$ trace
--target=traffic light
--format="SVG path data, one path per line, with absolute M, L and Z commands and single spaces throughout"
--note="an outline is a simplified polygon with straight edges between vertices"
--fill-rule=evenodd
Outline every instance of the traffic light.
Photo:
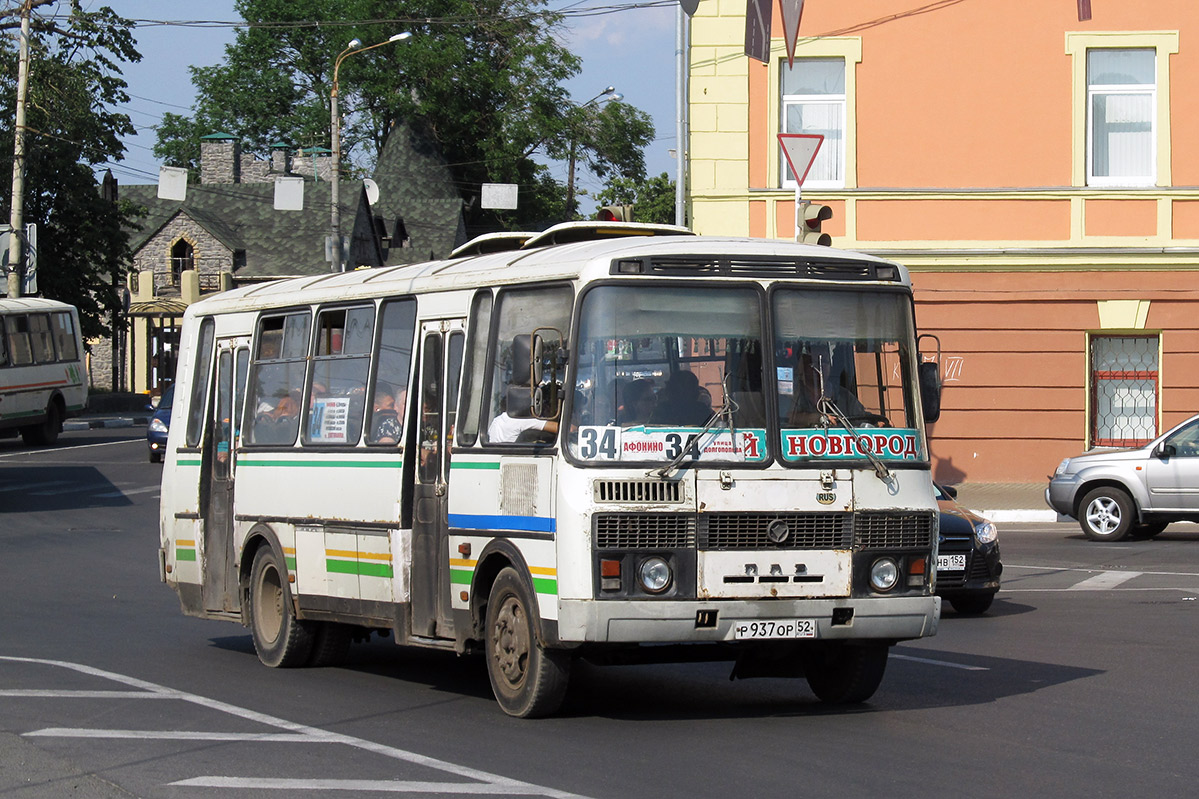
M 832 218 L 832 210 L 829 206 L 808 202 L 803 205 L 801 216 L 801 224 L 797 236 L 797 241 L 801 243 L 831 246 L 832 240 L 829 234 L 821 232 L 821 225 L 823 221 Z
M 597 220 L 603 222 L 629 222 L 633 221 L 633 204 L 625 204 L 623 205 L 616 205 L 604 206 L 600 208 L 597 216 Z

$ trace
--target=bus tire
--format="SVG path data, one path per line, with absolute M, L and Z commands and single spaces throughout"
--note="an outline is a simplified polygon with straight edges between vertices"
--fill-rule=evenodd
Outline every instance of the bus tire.
M 46 409 L 44 420 L 40 423 L 25 427 L 21 430 L 23 441 L 28 445 L 50 445 L 55 444 L 62 429 L 62 418 L 56 401 L 51 400 Z
M 334 667 L 342 665 L 347 657 L 353 634 L 353 627 L 349 625 L 335 622 L 317 622 L 312 637 L 313 641 L 307 665 L 311 667 Z
M 805 673 L 810 688 L 823 703 L 830 704 L 849 704 L 865 702 L 875 693 L 884 675 L 889 649 L 888 644 L 848 645 L 833 643 L 814 647 L 808 654 L 805 664 Z
M 570 658 L 567 652 L 545 648 L 538 639 L 534 616 L 537 606 L 525 583 L 513 567 L 505 567 L 497 576 L 490 591 L 486 619 L 486 656 L 489 679 L 498 703 L 507 715 L 523 718 L 535 718 L 553 714 L 562 705 L 569 679 Z
M 285 668 L 306 665 L 312 649 L 313 638 L 308 625 L 294 616 L 286 570 L 271 546 L 261 546 L 255 555 L 251 569 L 247 615 L 255 649 L 262 663 L 273 668 Z

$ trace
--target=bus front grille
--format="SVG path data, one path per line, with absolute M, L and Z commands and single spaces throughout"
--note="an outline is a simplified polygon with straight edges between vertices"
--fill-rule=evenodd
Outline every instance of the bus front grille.
M 613 514 L 597 514 L 593 517 L 595 545 L 597 549 L 667 549 L 690 548 L 695 547 L 695 515 L 664 513 L 655 514 L 617 513 Z
M 626 503 L 680 503 L 684 501 L 685 495 L 682 483 L 678 481 L 648 480 L 596 480 L 593 484 L 594 498 L 596 502 Z
M 855 522 L 855 544 L 862 549 L 888 549 L 929 548 L 932 542 L 933 515 L 929 513 L 885 513 L 864 512 L 856 514 Z
M 798 549 L 850 549 L 853 544 L 852 514 L 848 513 L 715 513 L 701 514 L 698 535 L 698 548 L 706 550 Z

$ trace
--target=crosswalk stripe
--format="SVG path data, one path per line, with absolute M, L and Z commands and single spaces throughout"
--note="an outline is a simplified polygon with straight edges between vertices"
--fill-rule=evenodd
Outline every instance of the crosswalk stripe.
M 1130 571 L 1106 571 L 1095 575 L 1072 586 L 1069 590 L 1085 591 L 1090 590 L 1107 590 L 1140 576 L 1142 572 Z

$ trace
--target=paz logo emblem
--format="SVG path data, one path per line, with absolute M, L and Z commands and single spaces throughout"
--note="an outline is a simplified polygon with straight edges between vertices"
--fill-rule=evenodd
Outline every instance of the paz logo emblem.
M 790 534 L 789 528 L 786 521 L 782 519 L 774 519 L 768 526 L 766 532 L 766 536 L 770 542 L 777 544 L 784 543 L 788 538 Z
M 815 497 L 818 502 L 823 505 L 832 505 L 836 500 L 836 492 L 832 491 L 822 491 L 817 493 Z

